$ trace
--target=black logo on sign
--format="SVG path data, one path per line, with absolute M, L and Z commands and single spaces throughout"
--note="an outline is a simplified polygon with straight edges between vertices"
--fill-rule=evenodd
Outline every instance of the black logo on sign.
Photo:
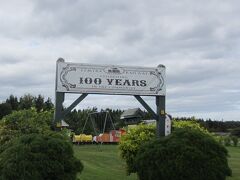
M 108 68 L 104 69 L 104 72 L 111 74 L 121 74 L 125 71 L 121 68 L 119 67 L 106 67 Z

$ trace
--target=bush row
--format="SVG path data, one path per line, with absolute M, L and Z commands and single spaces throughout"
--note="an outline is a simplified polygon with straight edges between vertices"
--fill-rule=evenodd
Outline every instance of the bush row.
M 39 180 L 75 180 L 77 173 L 82 171 L 83 167 L 82 163 L 74 157 L 73 152 L 72 145 L 64 134 L 60 132 L 55 132 L 51 131 L 50 126 L 53 115 L 52 112 L 38 112 L 34 109 L 16 111 L 11 114 L 4 117 L 0 123 L 0 179 L 7 180 L 17 179 L 20 180 L 30 180 L 34 179 Z
M 231 171 L 228 165 L 227 157 L 228 155 L 226 148 L 217 142 L 209 132 L 202 128 L 195 122 L 175 122 L 173 126 L 174 130 L 170 136 L 159 138 L 155 138 L 155 132 L 156 128 L 154 126 L 142 125 L 137 126 L 135 129 L 132 129 L 122 138 L 119 146 L 122 158 L 126 160 L 128 174 L 136 172 L 140 180 L 151 180 L 155 179 L 168 180 L 176 180 L 174 179 L 183 180 L 200 180 L 204 179 L 209 180 L 224 180 L 226 177 L 231 175 Z
M 227 146 L 236 146 L 234 147 L 238 146 L 239 140 L 240 139 L 236 136 L 228 135 L 224 136 L 215 136 L 215 138 L 219 143 L 224 145 Z

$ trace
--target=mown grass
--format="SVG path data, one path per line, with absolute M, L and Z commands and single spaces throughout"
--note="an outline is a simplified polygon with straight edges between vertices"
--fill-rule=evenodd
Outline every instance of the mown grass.
M 125 167 L 125 163 L 120 157 L 117 145 L 104 145 L 100 146 L 94 145 L 79 145 L 74 147 L 75 156 L 81 160 L 84 165 L 84 170 L 78 177 L 82 180 L 136 180 L 137 178 L 136 174 L 132 174 L 130 177 L 126 175 Z M 240 147 L 227 147 L 230 156 L 229 159 L 229 165 L 233 172 L 233 176 L 226 179 L 229 180 L 240 180 Z
M 229 165 L 232 170 L 232 177 L 228 177 L 227 180 L 240 180 L 240 147 L 227 147 L 230 157 L 229 158 L 229 162 L 228 160 Z
M 126 174 L 125 168 L 125 164 L 123 160 L 121 160 L 117 146 L 118 145 L 80 145 L 78 146 L 74 146 L 74 151 L 77 158 L 79 158 L 84 165 L 84 169 L 80 176 L 78 177 L 82 180 L 136 180 L 137 178 L 135 174 L 128 176 Z

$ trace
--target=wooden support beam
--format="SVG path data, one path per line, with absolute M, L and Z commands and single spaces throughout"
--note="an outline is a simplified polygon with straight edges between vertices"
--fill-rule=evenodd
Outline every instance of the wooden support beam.
M 139 104 L 143 104 L 142 105 L 153 117 L 153 118 L 157 120 L 158 118 L 157 114 L 153 111 L 149 105 L 138 95 L 134 95 L 134 97 L 141 103 Z
M 63 116 L 66 116 L 70 111 L 71 113 L 71 110 L 77 106 L 88 94 L 84 93 L 80 96 L 80 97 L 73 102 L 65 111 L 64 109 Z

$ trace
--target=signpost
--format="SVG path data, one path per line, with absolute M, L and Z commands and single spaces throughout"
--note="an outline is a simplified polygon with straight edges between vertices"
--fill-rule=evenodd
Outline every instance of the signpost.
M 166 92 L 165 73 L 165 66 L 161 65 L 155 68 L 145 67 L 120 66 L 114 65 L 98 65 L 78 63 L 69 63 L 65 62 L 63 58 L 59 58 L 57 62 L 56 69 L 56 87 L 55 91 L 56 95 L 55 102 L 55 107 L 56 107 L 54 119 L 55 123 L 63 119 L 66 114 L 68 113 L 78 104 L 89 94 L 100 94 L 123 95 L 133 95 L 144 107 L 148 111 L 152 114 L 153 118 L 157 120 L 157 136 L 164 136 L 165 132 L 165 96 Z M 79 98 L 72 103 L 66 110 L 63 110 L 63 105 L 65 93 L 77 93 L 82 94 Z M 156 114 L 140 96 L 155 96 L 156 98 L 157 113 Z

